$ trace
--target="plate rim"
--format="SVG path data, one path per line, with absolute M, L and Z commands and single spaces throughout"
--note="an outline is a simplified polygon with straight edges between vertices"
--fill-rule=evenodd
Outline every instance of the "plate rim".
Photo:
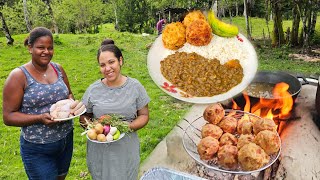
M 200 116 L 190 123 L 189 124 L 184 131 L 182 138 L 182 140 L 183 146 L 186 151 L 192 158 L 194 160 L 209 169 L 214 170 L 215 170 L 226 173 L 239 174 L 249 174 L 262 171 L 266 169 L 276 162 L 275 161 L 279 158 L 282 148 L 282 143 L 281 138 L 278 132 L 277 131 L 277 135 L 280 141 L 280 146 L 279 150 L 277 154 L 273 160 L 268 162 L 268 164 L 258 169 L 249 171 L 242 171 L 244 170 L 239 171 L 222 169 L 217 166 L 217 167 L 212 166 L 208 164 L 204 161 L 199 158 L 199 160 L 192 155 L 189 149 L 186 144 L 185 139 L 186 133 L 187 135 L 187 131 L 190 127 L 192 130 L 196 130 L 195 129 L 192 124 L 199 120 L 203 118 L 203 116 Z M 261 117 L 251 113 L 239 110 L 237 110 L 225 109 L 226 113 L 228 110 L 229 112 L 232 111 L 241 112 L 247 114 L 253 115 L 253 116 L 261 118 Z
M 81 113 L 75 116 L 69 117 L 67 118 L 53 119 L 55 121 L 65 121 L 73 119 L 80 116 L 85 113 L 87 109 L 85 108 Z

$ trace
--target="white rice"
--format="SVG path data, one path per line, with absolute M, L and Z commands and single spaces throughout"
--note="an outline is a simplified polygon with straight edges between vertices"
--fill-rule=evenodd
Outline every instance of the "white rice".
M 242 62 L 249 58 L 248 57 L 248 49 L 247 49 L 243 46 L 243 42 L 239 41 L 236 37 L 228 38 L 224 38 L 217 36 L 213 36 L 212 40 L 211 41 L 208 45 L 204 46 L 194 46 L 188 43 L 185 43 L 183 47 L 182 47 L 177 51 L 181 52 L 185 52 L 190 53 L 194 52 L 204 57 L 209 59 L 213 59 L 215 58 L 219 60 L 221 64 L 223 64 L 230 60 L 234 59 L 238 59 L 241 63 Z M 175 53 L 175 51 L 170 51 L 170 55 L 171 54 Z

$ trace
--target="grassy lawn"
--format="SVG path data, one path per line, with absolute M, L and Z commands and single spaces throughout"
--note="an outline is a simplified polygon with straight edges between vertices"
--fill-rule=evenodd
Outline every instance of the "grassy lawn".
M 154 84 L 148 73 L 146 64 L 148 49 L 148 45 L 153 42 L 156 36 L 152 35 L 144 37 L 140 35 L 123 32 L 118 32 L 113 29 L 112 25 L 108 24 L 101 27 L 100 34 L 82 34 L 78 35 L 70 34 L 62 34 L 55 37 L 55 53 L 53 61 L 61 64 L 67 72 L 73 93 L 76 99 L 80 99 L 88 86 L 100 77 L 99 69 L 96 58 L 96 53 L 101 41 L 105 38 L 112 38 L 123 51 L 125 63 L 123 69 L 123 73 L 139 80 L 145 87 L 151 99 L 149 106 L 150 110 L 150 119 L 149 123 L 146 127 L 139 131 L 139 136 L 141 140 L 141 161 L 145 160 L 146 158 L 155 147 L 170 131 L 179 120 L 181 120 L 191 105 L 174 99 L 167 95 Z M 20 155 L 19 144 L 20 127 L 8 127 L 0 122 L 0 179 L 27 179 L 25 174 Z M 264 70 L 280 70 L 307 73 L 320 73 L 320 62 L 316 63 L 311 63 L 295 60 L 288 58 L 288 54 L 295 51 L 286 47 L 276 49 L 263 46 L 257 46 L 256 50 L 259 58 L 259 69 Z M 27 50 L 22 44 L 26 34 L 13 36 L 15 40 L 14 46 L 7 46 L 5 37 L 0 38 L 0 88 L 2 91 L 4 82 L 10 71 L 15 68 L 29 61 L 30 56 Z M 92 179 L 87 173 L 86 158 L 86 138 L 79 135 L 83 131 L 79 125 L 78 119 L 75 118 L 74 153 L 70 170 L 67 179 Z M 252 18 L 253 30 L 253 38 L 262 38 L 262 29 L 265 23 L 263 19 L 258 19 Z M 240 31 L 244 34 L 245 25 L 243 18 L 235 18 L 233 22 L 240 27 Z M 2 92 L 0 95 L 0 121 L 2 121 Z M 317 29 L 318 33 L 320 28 L 318 25 Z

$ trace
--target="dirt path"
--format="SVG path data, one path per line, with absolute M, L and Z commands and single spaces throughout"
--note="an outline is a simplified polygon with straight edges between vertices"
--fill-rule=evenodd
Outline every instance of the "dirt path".
M 289 58 L 290 57 L 294 59 L 301 60 L 308 62 L 320 62 L 320 48 L 314 48 L 311 50 L 311 54 L 298 54 L 300 53 L 289 54 Z

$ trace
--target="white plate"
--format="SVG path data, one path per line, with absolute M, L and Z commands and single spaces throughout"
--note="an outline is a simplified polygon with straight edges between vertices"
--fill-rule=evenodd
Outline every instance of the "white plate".
M 86 112 L 86 108 L 85 107 L 84 111 L 79 114 L 78 115 L 66 118 L 56 119 L 52 119 L 55 121 L 64 121 L 73 119 L 77 117 L 78 117 Z
M 213 36 L 212 41 L 213 44 L 223 44 L 222 46 L 218 46 L 214 51 L 207 52 L 203 52 L 202 48 L 190 45 L 189 43 L 185 43 L 184 47 L 183 47 L 176 51 L 166 49 L 163 45 L 162 38 L 162 34 L 157 38 L 150 49 L 147 59 L 147 64 L 149 73 L 151 77 L 158 87 L 171 96 L 180 100 L 192 103 L 213 103 L 229 99 L 238 94 L 242 92 L 250 83 L 253 79 L 257 71 L 258 65 L 257 55 L 255 49 L 247 38 L 241 34 L 239 34 L 239 38 L 243 39 L 240 41 L 237 37 L 227 38 L 220 37 L 216 35 Z M 220 62 L 222 64 L 233 58 L 239 60 L 242 67 L 244 76 L 242 82 L 237 85 L 228 91 L 228 92 L 210 97 L 185 97 L 180 94 L 185 92 L 177 88 L 173 88 L 177 91 L 176 93 L 168 91 L 162 87 L 166 81 L 170 85 L 172 85 L 168 80 L 164 78 L 161 72 L 160 66 L 160 62 L 169 55 L 173 54 L 178 51 L 181 52 L 185 52 L 189 53 L 194 52 L 207 58 L 217 58 Z M 186 48 L 187 46 L 192 47 L 192 52 Z M 231 52 L 227 54 L 222 52 Z
M 121 133 L 119 138 L 117 140 L 111 141 L 107 142 L 109 141 L 104 142 L 96 141 L 98 140 L 93 140 L 89 139 L 88 135 L 86 134 L 87 139 L 92 142 L 104 144 L 109 143 L 115 142 L 121 139 L 125 136 L 125 133 Z
M 240 166 L 235 170 L 229 170 L 219 166 L 217 165 L 219 164 L 208 161 L 207 161 L 200 159 L 200 157 L 197 150 L 197 146 L 199 143 L 201 139 L 201 130 L 203 126 L 208 122 L 206 121 L 205 121 L 203 117 L 200 117 L 196 119 L 186 128 L 182 139 L 183 145 L 188 154 L 196 161 L 206 167 L 212 170 L 214 170 L 226 173 L 241 174 L 250 174 L 255 172 L 259 172 L 269 167 L 279 158 L 281 151 L 281 145 L 279 151 L 276 153 L 271 155 L 270 158 L 269 162 L 260 168 L 255 170 L 250 171 L 246 171 L 241 169 Z M 231 110 L 237 113 L 231 116 L 234 117 L 239 120 L 244 114 L 246 114 L 251 118 L 261 118 L 253 114 L 238 110 Z M 227 116 L 231 111 L 227 109 L 225 111 Z M 277 133 L 280 143 L 281 144 L 281 139 L 278 133 Z

